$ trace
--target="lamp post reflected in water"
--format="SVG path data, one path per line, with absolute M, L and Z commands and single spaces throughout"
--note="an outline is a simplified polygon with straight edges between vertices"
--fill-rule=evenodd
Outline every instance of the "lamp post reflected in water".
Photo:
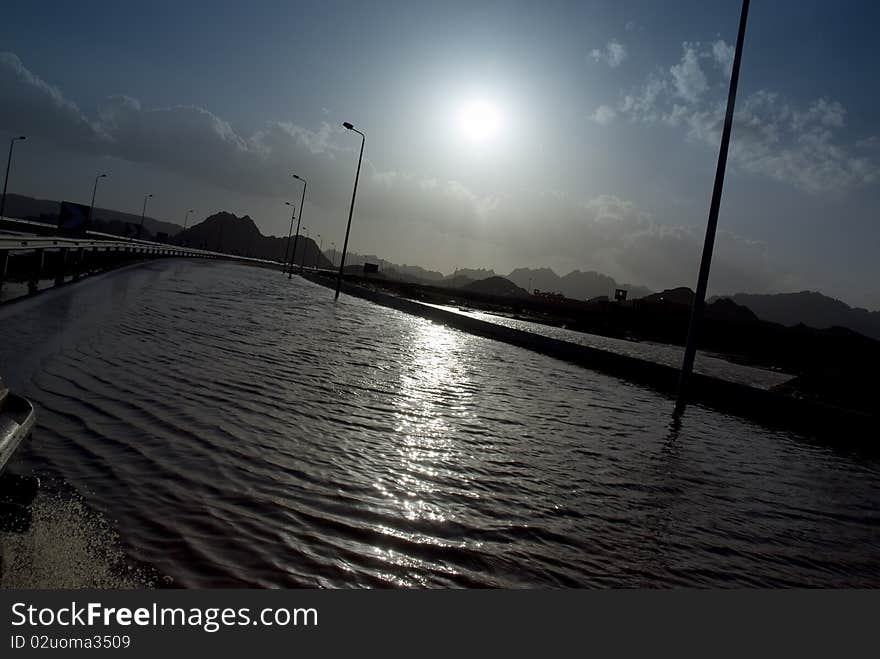
M 344 121 L 343 126 L 347 129 L 361 135 L 362 139 L 351 201 L 350 209 L 343 247 L 339 266 L 335 296 L 337 300 L 339 296 L 347 249 L 353 212 L 355 201 L 365 142 L 365 135 L 354 127 L 352 123 Z

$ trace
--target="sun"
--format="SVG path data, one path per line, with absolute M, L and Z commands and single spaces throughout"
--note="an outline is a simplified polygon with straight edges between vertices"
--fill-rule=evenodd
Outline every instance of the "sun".
M 497 138 L 503 127 L 503 114 L 497 105 L 487 100 L 474 100 L 465 104 L 460 108 L 458 118 L 459 128 L 464 137 L 472 142 L 479 143 L 489 142 Z

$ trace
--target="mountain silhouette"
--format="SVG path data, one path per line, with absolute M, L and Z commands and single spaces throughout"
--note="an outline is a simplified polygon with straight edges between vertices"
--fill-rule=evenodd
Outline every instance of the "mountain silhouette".
M 571 299 L 588 300 L 603 296 L 612 298 L 616 289 L 621 288 L 628 290 L 629 299 L 639 298 L 652 293 L 648 288 L 627 284 L 620 284 L 607 275 L 593 271 L 586 271 L 575 270 L 562 277 L 558 276 L 551 268 L 544 267 L 539 269 L 521 268 L 515 269 L 507 277 L 517 285 L 531 292 L 535 289 L 546 292 L 559 292 Z
M 642 297 L 642 302 L 661 303 L 688 306 L 693 305 L 694 295 L 694 291 L 687 287 L 678 287 L 671 289 L 666 289 L 660 292 Z
M 247 215 L 240 217 L 228 212 L 218 212 L 173 237 L 173 243 L 207 250 L 249 257 L 280 261 L 284 260 L 288 242 L 287 237 L 264 236 L 251 218 Z M 322 254 L 313 240 L 301 235 L 296 243 L 295 265 L 303 264 L 307 267 L 315 266 L 327 268 L 331 267 L 330 261 Z M 292 250 L 295 242 L 291 238 L 290 245 Z
M 525 298 L 529 297 L 529 293 L 524 289 L 519 287 L 507 278 L 498 276 L 495 276 L 473 281 L 462 287 L 465 290 L 473 292 L 502 297 L 519 298 Z
M 755 294 L 739 293 L 729 297 L 737 303 L 746 306 L 762 319 L 788 326 L 801 324 L 819 329 L 835 327 L 844 327 L 869 337 L 880 340 L 880 311 L 869 311 L 865 309 L 852 307 L 837 299 L 812 291 L 803 291 L 795 293 L 765 294 Z
M 461 268 L 455 270 L 454 273 L 444 278 L 444 283 L 449 286 L 456 287 L 463 287 L 468 285 L 473 282 L 491 278 L 498 276 L 492 269 L 481 269 Z
M 707 312 L 746 322 L 750 320 L 743 307 L 753 312 L 757 318 L 787 326 L 801 325 L 818 329 L 842 327 L 880 341 L 880 312 L 850 306 L 839 300 L 811 290 L 792 293 L 762 294 L 739 293 L 731 296 L 716 296 L 708 300 Z M 229 212 L 219 212 L 183 232 L 180 225 L 146 216 L 142 238 L 154 240 L 159 233 L 168 234 L 172 243 L 271 260 L 283 260 L 287 246 L 287 237 L 264 236 L 249 216 L 238 217 Z M 561 277 L 550 268 L 516 268 L 506 278 L 521 289 L 557 292 L 575 300 L 588 300 L 605 296 L 612 297 L 616 288 L 628 289 L 629 300 L 641 298 L 655 302 L 661 299 L 668 304 L 691 305 L 693 292 L 684 286 L 653 294 L 646 287 L 617 282 L 609 276 L 593 271 L 575 270 Z M 423 283 L 458 288 L 466 287 L 475 282 L 498 277 L 492 269 L 459 269 L 449 276 L 414 265 L 398 265 L 373 255 L 362 255 L 351 252 L 346 257 L 346 265 L 359 266 L 366 262 L 377 263 L 386 277 L 413 283 Z M 57 225 L 61 201 L 35 198 L 9 192 L 6 202 L 6 216 Z M 92 230 L 123 236 L 137 235 L 141 215 L 96 206 L 93 213 Z M 322 255 L 313 240 L 300 235 L 294 262 L 308 266 L 331 267 L 330 259 L 335 257 L 338 266 L 339 251 L 328 250 Z M 718 303 L 725 299 L 733 300 L 738 307 Z M 70 200 L 80 203 L 89 201 L 83 198 Z

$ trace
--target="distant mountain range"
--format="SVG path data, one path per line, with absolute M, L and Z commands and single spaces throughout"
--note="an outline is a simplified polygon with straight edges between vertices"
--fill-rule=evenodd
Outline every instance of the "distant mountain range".
M 650 290 L 644 287 L 630 284 L 620 284 L 609 276 L 593 271 L 585 271 L 575 270 L 561 277 L 549 268 L 532 269 L 528 268 L 518 268 L 506 277 L 519 286 L 532 292 L 535 288 L 544 292 L 559 292 L 569 298 L 581 300 L 587 300 L 597 297 L 606 296 L 612 299 L 616 289 L 620 288 L 628 290 L 628 299 L 640 298 L 650 294 Z
M 871 312 L 862 308 L 852 307 L 837 299 L 826 296 L 818 292 L 803 291 L 798 293 L 756 294 L 740 293 L 729 297 L 738 304 L 746 306 L 762 319 L 788 326 L 802 324 L 819 329 L 823 329 L 836 326 L 850 329 L 880 341 L 880 311 Z
M 845 303 L 817 292 L 803 291 L 798 293 L 754 294 L 744 293 L 710 298 L 709 303 L 728 298 L 752 311 L 760 319 L 788 326 L 802 324 L 819 329 L 843 327 L 880 341 L 880 312 L 851 307 Z M 219 212 L 183 231 L 180 225 L 148 217 L 144 219 L 144 238 L 154 238 L 159 233 L 167 233 L 172 242 L 211 250 L 282 261 L 287 248 L 287 238 L 264 236 L 249 216 L 238 217 L 229 212 Z M 573 271 L 561 277 L 549 268 L 518 268 L 505 277 L 514 287 L 495 281 L 483 285 L 486 289 L 514 292 L 518 289 L 558 292 L 572 299 L 585 300 L 604 296 L 612 297 L 616 288 L 627 289 L 629 299 L 646 298 L 688 305 L 694 293 L 684 286 L 654 294 L 643 286 L 619 283 L 609 276 L 593 271 Z M 459 269 L 450 276 L 414 265 L 399 265 L 372 255 L 348 253 L 346 265 L 360 265 L 366 262 L 377 263 L 387 277 L 417 283 L 463 288 L 481 281 L 501 278 L 491 269 Z M 6 216 L 56 224 L 61 202 L 9 193 L 6 202 Z M 93 216 L 93 229 L 127 237 L 136 233 L 141 219 L 139 215 L 96 207 Z M 338 264 L 339 253 L 328 250 L 322 254 L 313 240 L 300 235 L 294 262 L 331 268 L 331 258 Z M 742 311 L 735 311 L 738 317 L 746 319 Z M 724 305 L 712 305 L 720 313 Z

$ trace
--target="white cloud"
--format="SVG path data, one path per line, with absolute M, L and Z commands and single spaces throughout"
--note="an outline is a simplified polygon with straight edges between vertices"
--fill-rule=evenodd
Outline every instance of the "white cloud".
M 25 135 L 47 135 L 50 139 L 67 148 L 86 149 L 93 150 L 99 143 L 106 142 L 107 136 L 85 116 L 76 104 L 64 96 L 58 88 L 47 83 L 27 69 L 14 53 L 2 52 L 0 56 L 0 113 L 0 126 Z
M 682 60 L 677 64 L 671 67 L 670 71 L 675 89 L 678 96 L 688 102 L 693 103 L 697 102 L 702 94 L 708 89 L 707 79 L 699 63 L 697 52 L 692 46 L 685 44 Z
M 609 105 L 600 105 L 590 116 L 589 118 L 600 125 L 607 125 L 613 122 L 617 116 L 617 111 Z
M 599 62 L 603 62 L 612 68 L 616 68 L 622 64 L 627 57 L 627 51 L 623 44 L 615 40 L 611 40 L 604 49 L 593 49 L 590 54 L 594 61 Z
M 734 46 L 727 44 L 724 40 L 720 39 L 712 43 L 712 55 L 715 61 L 729 79 L 731 74 L 735 51 Z
M 732 162 L 744 171 L 765 176 L 811 193 L 838 192 L 854 186 L 876 183 L 880 178 L 880 163 L 869 153 L 855 154 L 864 142 L 847 143 L 842 130 L 845 126 L 846 110 L 840 102 L 822 97 L 800 108 L 773 91 L 760 90 L 738 99 L 730 154 Z M 652 73 L 638 89 L 622 96 L 616 108 L 619 116 L 646 124 L 660 123 L 685 129 L 689 139 L 715 149 L 719 148 L 733 48 L 719 40 L 707 46 L 696 43 L 684 43 L 682 58 L 664 74 Z M 716 67 L 703 67 L 705 61 L 716 63 Z
M 798 130 L 809 127 L 812 124 L 819 123 L 827 127 L 834 128 L 840 128 L 844 126 L 846 112 L 844 107 L 838 102 L 821 98 L 816 101 L 804 112 L 793 112 L 792 117 L 793 129 Z

